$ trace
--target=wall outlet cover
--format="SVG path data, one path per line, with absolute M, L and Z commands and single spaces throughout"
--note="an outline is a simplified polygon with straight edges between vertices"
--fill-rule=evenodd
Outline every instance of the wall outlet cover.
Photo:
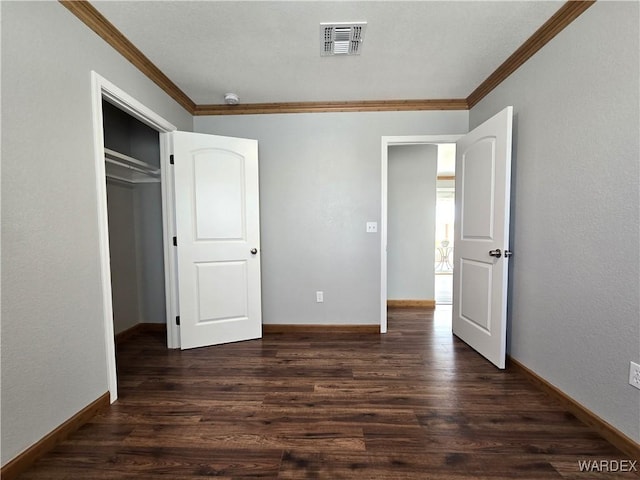
M 366 232 L 369 233 L 376 233 L 378 229 L 377 222 L 367 222 L 366 225 Z

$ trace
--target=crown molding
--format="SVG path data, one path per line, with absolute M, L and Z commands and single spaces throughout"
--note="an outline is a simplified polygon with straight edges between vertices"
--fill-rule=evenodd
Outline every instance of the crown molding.
M 208 115 L 232 115 L 265 114 L 306 113 L 351 112 L 411 111 L 426 110 L 468 110 L 466 99 L 443 99 L 441 100 L 404 100 L 370 101 L 319 102 L 277 103 L 262 103 L 231 105 L 197 105 L 194 112 L 195 116 Z
M 529 59 L 586 10 L 595 3 L 595 0 L 569 0 L 528 39 L 483 82 L 466 98 L 469 109 L 478 103 Z
M 59 0 L 59 2 L 99 36 L 110 45 L 157 85 L 186 110 L 192 114 L 196 106 L 194 102 L 154 64 L 128 39 L 94 7 L 87 0 Z

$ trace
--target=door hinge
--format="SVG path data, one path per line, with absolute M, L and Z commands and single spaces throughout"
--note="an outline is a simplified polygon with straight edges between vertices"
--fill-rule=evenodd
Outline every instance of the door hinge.
M 172 154 L 170 154 L 169 158 L 169 162 L 172 166 L 174 163 L 174 155 Z
M 180 326 L 180 316 L 176 316 L 176 325 L 179 326 Z
M 177 246 L 177 236 L 173 236 L 173 246 Z

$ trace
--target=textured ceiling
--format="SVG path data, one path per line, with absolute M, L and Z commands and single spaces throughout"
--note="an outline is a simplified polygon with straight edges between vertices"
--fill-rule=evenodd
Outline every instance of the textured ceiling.
M 237 92 L 242 103 L 426 99 L 465 98 L 511 54 L 563 5 L 558 1 L 408 1 L 278 1 L 151 1 L 97 1 L 91 3 L 197 104 L 221 104 L 226 92 Z M 368 21 L 361 56 L 320 57 L 319 23 L 342 21 Z

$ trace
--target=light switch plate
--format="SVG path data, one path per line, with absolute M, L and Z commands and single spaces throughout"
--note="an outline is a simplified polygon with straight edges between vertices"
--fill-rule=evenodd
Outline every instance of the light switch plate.
M 629 384 L 636 388 L 640 389 L 640 364 L 634 363 L 636 362 L 630 361 L 629 378 Z
M 366 232 L 369 233 L 377 233 L 378 229 L 377 222 L 367 222 L 366 225 Z

